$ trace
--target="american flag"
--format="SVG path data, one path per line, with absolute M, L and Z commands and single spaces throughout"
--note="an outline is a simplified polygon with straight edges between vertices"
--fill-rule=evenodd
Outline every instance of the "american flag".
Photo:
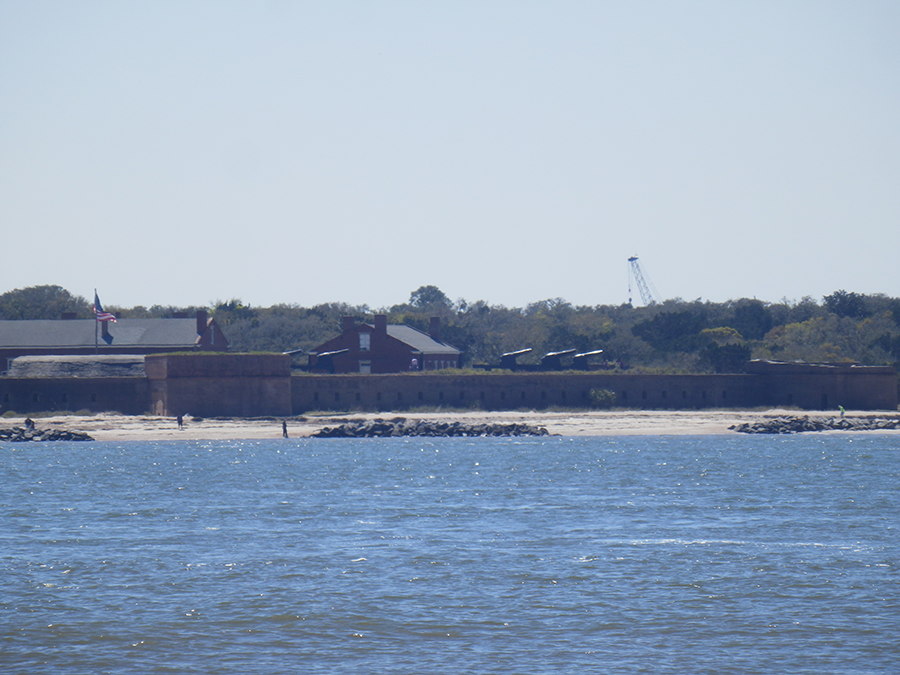
M 115 315 L 104 311 L 102 307 L 98 296 L 95 289 L 95 295 L 93 311 L 94 311 L 97 321 L 104 322 L 109 321 L 116 322 L 116 318 Z

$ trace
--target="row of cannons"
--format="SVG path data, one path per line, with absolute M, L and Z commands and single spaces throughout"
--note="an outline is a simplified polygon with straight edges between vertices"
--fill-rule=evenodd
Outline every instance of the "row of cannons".
M 540 363 L 530 364 L 518 364 L 518 357 L 532 353 L 532 348 L 527 348 L 502 354 L 499 364 L 474 364 L 474 369 L 491 370 L 507 370 L 517 372 L 541 372 L 571 370 L 624 370 L 628 367 L 619 361 L 602 361 L 595 363 L 590 362 L 591 357 L 596 357 L 603 353 L 602 349 L 585 352 L 578 352 L 576 348 L 546 353 L 541 359 Z M 316 370 L 320 372 L 335 373 L 334 358 L 345 354 L 350 351 L 346 348 L 317 354 Z
M 473 367 L 478 369 L 491 370 L 495 369 L 528 372 L 538 372 L 572 370 L 609 370 L 627 368 L 622 363 L 606 361 L 591 364 L 590 359 L 603 353 L 602 349 L 585 352 L 579 352 L 576 348 L 546 353 L 541 359 L 540 363 L 532 364 L 519 364 L 517 358 L 532 353 L 531 347 L 501 354 L 500 364 L 491 365 L 487 364 L 477 364 Z M 567 361 L 571 356 L 571 362 Z

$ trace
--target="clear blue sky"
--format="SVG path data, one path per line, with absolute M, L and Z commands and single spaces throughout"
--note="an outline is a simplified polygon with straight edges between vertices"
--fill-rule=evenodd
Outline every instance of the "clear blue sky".
M 406 301 L 419 285 L 437 284 L 450 298 L 517 306 L 557 296 L 576 304 L 616 304 L 627 300 L 627 257 L 637 255 L 662 298 L 797 300 L 841 290 L 900 295 L 900 3 L 894 1 L 592 2 L 253 2 L 0 0 L 0 291 L 53 283 L 90 298 L 95 286 L 106 305 L 189 305 L 236 298 L 255 306 L 342 301 L 379 308 Z

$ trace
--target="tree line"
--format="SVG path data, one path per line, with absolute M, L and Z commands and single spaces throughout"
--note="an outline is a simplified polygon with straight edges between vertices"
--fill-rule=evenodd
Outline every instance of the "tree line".
M 255 308 L 237 299 L 211 302 L 209 306 L 104 307 L 122 318 L 166 318 L 205 310 L 213 316 L 228 339 L 231 351 L 309 351 L 340 333 L 342 316 L 354 316 L 358 321 L 372 322 L 375 314 L 387 314 L 389 323 L 403 323 L 428 333 L 431 316 L 441 317 L 441 339 L 462 351 L 463 365 L 498 364 L 501 354 L 530 347 L 532 351 L 518 360 L 522 363 L 537 363 L 545 353 L 573 348 L 581 352 L 604 350 L 595 360 L 639 372 L 676 373 L 738 372 L 749 358 L 823 363 L 852 362 L 868 365 L 900 365 L 900 299 L 879 294 L 867 295 L 839 290 L 817 301 L 807 296 L 799 301 L 764 302 L 752 298 L 717 303 L 674 299 L 650 306 L 615 305 L 575 306 L 560 298 L 538 301 L 519 308 L 450 299 L 436 286 L 422 286 L 411 293 L 407 302 L 380 309 L 342 303 L 328 303 L 306 308 L 291 303 Z M 93 317 L 91 302 L 58 286 L 47 285 L 12 290 L 0 295 L 0 320 L 59 319 L 65 312 L 84 319 Z

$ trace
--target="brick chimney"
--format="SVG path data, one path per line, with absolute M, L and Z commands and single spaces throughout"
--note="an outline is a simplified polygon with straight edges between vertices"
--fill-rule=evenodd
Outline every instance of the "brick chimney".
M 430 317 L 430 329 L 429 333 L 431 338 L 439 343 L 441 341 L 440 334 L 441 333 L 440 326 L 440 317 Z
M 206 330 L 208 323 L 208 316 L 206 310 L 196 310 L 196 331 L 198 335 L 203 334 Z
M 74 312 L 63 312 L 61 315 L 61 320 L 73 320 L 77 319 L 77 314 Z
M 342 332 L 346 332 L 351 331 L 355 328 L 355 318 L 352 316 L 343 316 L 342 319 Z
M 387 316 L 382 314 L 374 316 L 374 324 L 376 332 L 385 333 L 387 332 Z

